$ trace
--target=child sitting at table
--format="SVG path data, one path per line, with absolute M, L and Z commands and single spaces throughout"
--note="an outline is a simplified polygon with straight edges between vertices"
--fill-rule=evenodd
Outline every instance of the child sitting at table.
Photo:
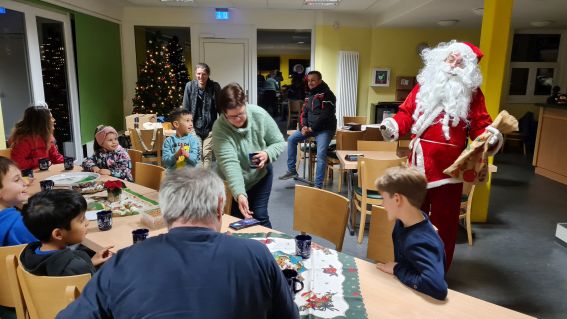
M 443 243 L 429 220 L 428 215 L 421 211 L 420 207 L 425 198 L 427 182 L 424 175 L 414 168 L 395 167 L 389 169 L 376 181 L 377 188 L 383 197 L 383 205 L 388 214 L 388 219 L 396 219 L 396 221 L 392 235 L 394 246 L 394 253 L 395 261 L 384 264 L 378 263 L 377 268 L 387 273 L 393 274 L 404 284 L 436 299 L 443 300 L 447 297 L 447 284 L 444 279 L 445 257 Z
M 81 243 L 86 237 L 88 221 L 85 215 L 87 204 L 82 195 L 75 191 L 67 189 L 54 189 L 40 192 L 31 197 L 24 208 L 23 217 L 24 223 L 28 228 L 40 241 L 31 243 L 27 245 L 20 256 L 20 260 L 25 269 L 35 275 L 42 276 L 70 276 L 95 272 L 95 266 L 99 266 L 114 255 L 108 250 L 113 247 L 108 247 L 98 252 L 91 258 L 86 252 L 79 249 L 73 250 L 67 246 Z
M 162 152 L 162 161 L 164 166 L 169 169 L 174 169 L 184 167 L 187 165 L 195 167 L 200 160 L 200 143 L 195 134 L 190 134 L 193 130 L 192 113 L 186 109 L 178 108 L 172 111 L 169 115 L 172 124 L 176 131 L 176 134 L 167 138 L 164 142 Z
M 7 158 L 0 156 L 0 246 L 8 246 L 31 243 L 37 240 L 24 225 L 21 213 L 13 206 L 20 206 L 28 199 L 27 184 L 22 178 L 20 171 L 14 162 Z
M 11 146 L 11 158 L 17 165 L 21 169 L 33 169 L 38 168 L 40 159 L 46 158 L 54 164 L 58 164 L 63 163 L 64 158 L 59 152 L 53 135 L 54 131 L 55 120 L 50 111 L 45 103 L 40 103 L 37 105 L 31 106 L 26 109 L 24 113 L 23 119 L 16 124 L 10 137 L 9 142 Z
M 127 151 L 118 144 L 118 132 L 111 126 L 98 125 L 95 131 L 95 139 L 93 144 L 94 150 L 93 156 L 85 159 L 82 164 L 83 170 L 94 172 L 103 175 L 108 175 L 133 182 L 133 178 L 131 172 L 131 161 Z

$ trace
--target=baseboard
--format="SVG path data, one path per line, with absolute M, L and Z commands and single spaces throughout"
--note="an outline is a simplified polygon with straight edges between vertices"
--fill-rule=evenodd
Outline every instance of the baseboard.
M 567 223 L 558 223 L 557 225 L 555 237 L 564 245 L 567 245 Z

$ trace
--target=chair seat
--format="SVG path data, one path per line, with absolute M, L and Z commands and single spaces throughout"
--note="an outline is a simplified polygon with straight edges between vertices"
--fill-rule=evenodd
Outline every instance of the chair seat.
M 369 190 L 368 192 L 367 190 L 367 197 L 373 199 L 383 199 L 383 197 L 376 191 Z M 362 188 L 357 186 L 355 186 L 354 189 L 355 193 L 361 196 L 362 196 Z

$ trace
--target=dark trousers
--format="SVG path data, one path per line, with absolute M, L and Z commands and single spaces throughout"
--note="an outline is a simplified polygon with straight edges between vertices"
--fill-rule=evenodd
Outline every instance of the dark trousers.
M 445 264 L 446 272 L 448 271 L 452 262 L 457 237 L 460 208 L 460 204 L 463 186 L 462 182 L 455 184 L 447 184 L 427 190 L 426 198 L 421 210 L 425 212 L 430 212 L 430 221 L 438 229 L 438 233 L 444 243 L 446 262 Z
M 268 164 L 265 169 L 267 170 L 267 175 L 250 189 L 247 192 L 249 210 L 253 212 L 253 217 L 261 222 L 261 225 L 270 228 L 272 227 L 269 219 L 268 208 L 268 204 L 272 186 L 273 174 L 273 169 L 271 164 Z M 238 202 L 237 200 L 233 200 L 231 212 L 232 215 L 239 218 L 244 218 L 239 209 Z

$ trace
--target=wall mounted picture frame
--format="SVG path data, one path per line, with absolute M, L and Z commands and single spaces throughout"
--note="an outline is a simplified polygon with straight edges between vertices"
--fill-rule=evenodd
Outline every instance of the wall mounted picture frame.
M 390 85 L 390 69 L 388 68 L 375 68 L 372 70 L 371 79 L 371 86 L 376 87 L 389 87 Z

